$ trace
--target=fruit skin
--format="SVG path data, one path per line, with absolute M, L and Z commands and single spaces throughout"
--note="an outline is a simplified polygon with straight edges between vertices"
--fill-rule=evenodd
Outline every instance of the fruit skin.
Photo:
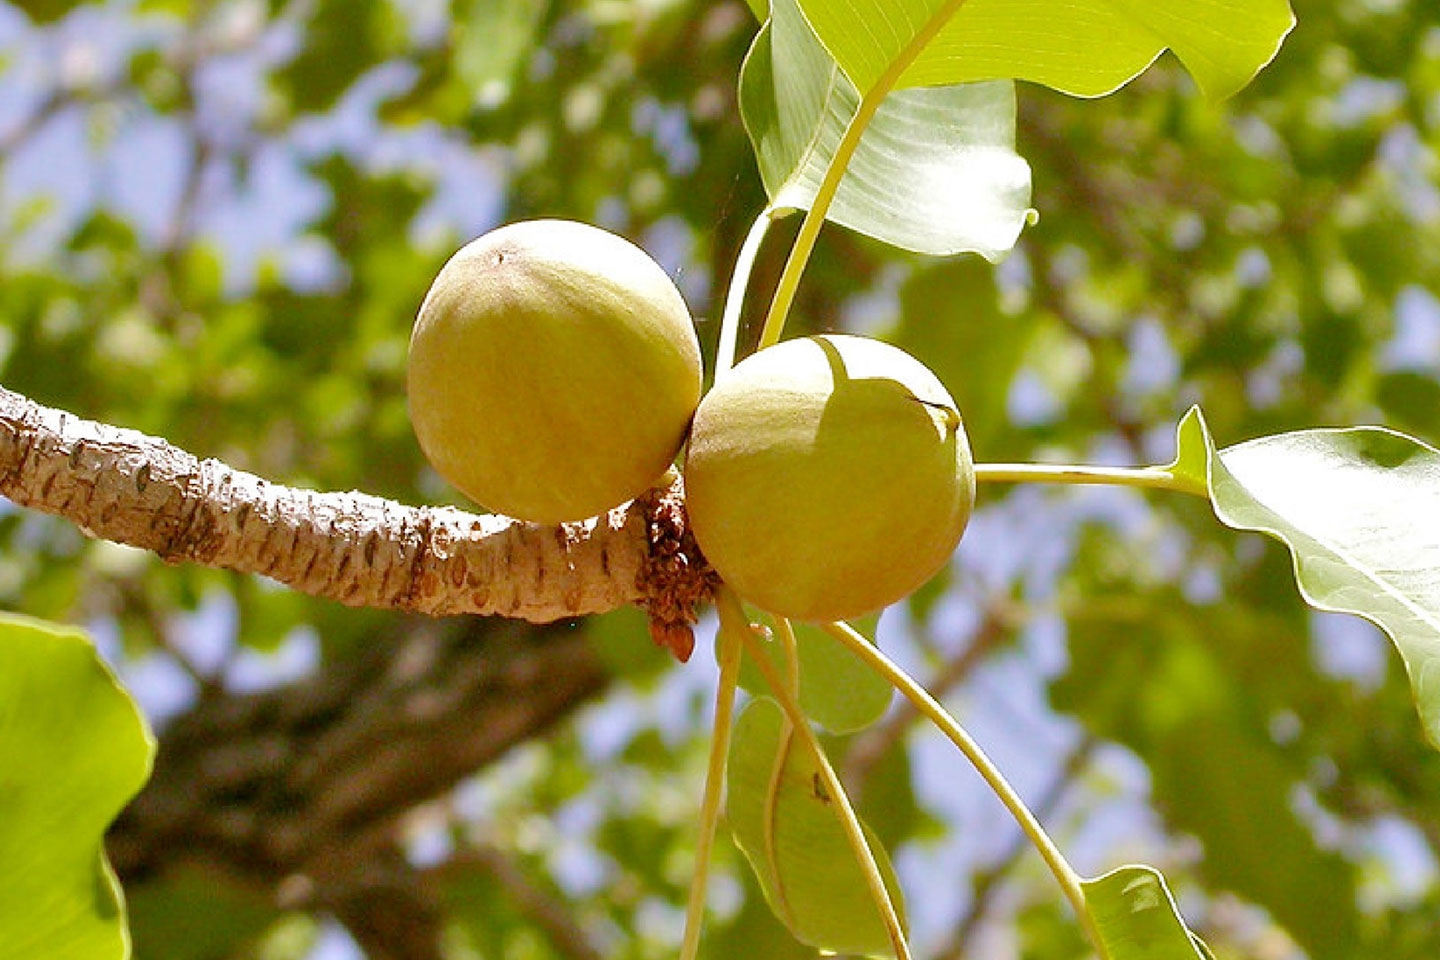
M 505 225 L 471 242 L 446 262 L 423 302 L 410 341 L 408 384 L 411 421 L 425 456 L 447 481 L 484 507 L 520 519 L 549 524 L 588 518 L 641 494 L 667 470 L 679 449 L 701 392 L 700 350 L 688 308 L 666 272 L 640 248 L 595 226 L 563 220 L 532 220 Z
M 902 599 L 940 570 L 960 539 L 974 505 L 974 466 L 960 416 L 943 385 L 925 366 L 896 346 L 843 334 L 785 341 L 748 357 L 719 380 L 696 411 L 685 468 L 687 506 L 696 541 L 722 578 L 745 599 L 774 614 L 804 621 L 835 621 L 860 616 Z

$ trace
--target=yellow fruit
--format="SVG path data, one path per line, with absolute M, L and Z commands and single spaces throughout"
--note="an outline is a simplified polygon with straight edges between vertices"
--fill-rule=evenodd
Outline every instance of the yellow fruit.
M 918 588 L 944 565 L 959 540 L 974 505 L 974 468 L 960 416 L 943 385 L 923 364 L 894 346 L 861 337 L 830 335 L 783 342 L 748 357 L 720 379 L 696 411 L 685 467 L 687 505 L 696 540 L 716 570 L 743 598 L 772 613 L 804 621 L 831 621 L 856 617 L 898 601 Z
M 408 376 L 410 415 L 420 446 L 436 470 L 455 487 L 490 510 L 543 524 L 579 520 L 602 512 L 642 493 L 668 469 L 681 444 L 701 391 L 701 360 L 692 321 L 682 297 L 663 269 L 638 247 L 599 228 L 569 221 L 535 220 L 504 226 L 464 246 L 441 270 L 422 305 L 411 337 Z

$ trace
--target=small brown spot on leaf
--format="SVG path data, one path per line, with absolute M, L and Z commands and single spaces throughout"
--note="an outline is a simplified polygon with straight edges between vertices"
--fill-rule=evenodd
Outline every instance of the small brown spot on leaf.
M 812 779 L 811 788 L 813 796 L 823 804 L 827 806 L 831 803 L 831 797 L 819 772 L 812 773 Z

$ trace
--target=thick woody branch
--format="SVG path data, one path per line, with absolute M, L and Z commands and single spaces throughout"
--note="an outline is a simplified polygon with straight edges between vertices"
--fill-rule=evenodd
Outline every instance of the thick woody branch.
M 686 534 L 679 482 L 587 521 L 546 527 L 492 515 L 473 515 L 451 508 L 412 507 L 357 492 L 317 492 L 275 484 L 212 459 L 201 460 L 155 437 L 74 417 L 0 388 L 0 494 L 21 506 L 66 517 L 91 536 L 153 551 L 168 562 L 189 562 L 266 576 L 302 592 L 356 606 L 409 610 L 432 615 L 492 614 L 543 622 L 610 610 L 631 603 L 648 608 L 661 631 L 685 624 L 709 588 L 705 565 Z

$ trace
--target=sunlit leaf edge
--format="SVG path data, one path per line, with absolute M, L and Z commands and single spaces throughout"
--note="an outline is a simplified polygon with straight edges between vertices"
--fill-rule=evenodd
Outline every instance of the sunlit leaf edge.
M 1293 572 L 1301 597 L 1314 609 L 1360 616 L 1384 631 L 1400 654 L 1411 683 L 1412 696 L 1427 740 L 1440 750 L 1440 630 L 1436 630 L 1428 648 L 1397 633 L 1381 611 L 1355 604 L 1348 605 L 1323 599 L 1315 590 L 1306 571 L 1307 554 L 1293 536 L 1281 528 L 1289 526 L 1265 504 L 1251 497 L 1225 465 L 1225 456 L 1247 446 L 1295 436 L 1338 436 L 1371 433 L 1414 445 L 1418 452 L 1434 457 L 1440 464 L 1440 450 L 1405 434 L 1382 427 L 1318 428 L 1258 438 L 1217 450 L 1199 407 L 1194 407 L 1182 420 L 1177 431 L 1177 454 L 1175 464 L 1177 472 L 1191 476 L 1203 454 L 1207 484 L 1214 513 L 1221 522 L 1234 529 L 1264 533 L 1284 543 L 1291 554 Z M 1246 521 L 1236 515 L 1239 496 L 1274 520 L 1270 522 Z M 1424 610 L 1427 617 L 1440 622 L 1440 610 Z M 1316 541 L 1322 549 L 1331 545 Z
M 1208 946 L 1187 926 L 1161 873 L 1146 864 L 1129 864 L 1081 882 L 1087 906 L 1107 951 L 1107 960 L 1214 960 Z
M 1078 97 L 1099 97 L 1113 93 L 1146 71 L 1168 49 L 1175 53 L 1207 97 L 1219 101 L 1239 91 L 1273 60 L 1297 21 L 1288 0 L 1186 2 L 1179 0 L 1145 3 L 1089 0 L 1051 7 L 1044 2 L 981 3 L 955 0 L 800 0 L 806 16 L 828 51 L 862 90 L 871 90 L 910 44 L 925 32 L 932 35 L 898 79 L 895 89 L 991 79 L 1023 79 Z M 1110 42 L 1105 49 L 1066 49 L 1080 43 Z M 1245 32 L 1247 13 L 1254 26 Z

